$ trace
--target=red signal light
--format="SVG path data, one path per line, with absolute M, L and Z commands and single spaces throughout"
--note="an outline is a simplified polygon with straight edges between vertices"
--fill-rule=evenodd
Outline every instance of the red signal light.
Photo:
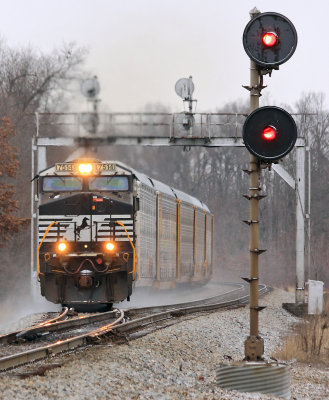
M 262 134 L 262 136 L 265 140 L 270 141 L 275 139 L 277 135 L 276 129 L 275 128 L 271 126 L 267 126 L 267 127 L 263 129 Z
M 268 47 L 270 47 L 274 46 L 277 42 L 278 37 L 276 33 L 272 32 L 267 32 L 263 35 L 262 40 L 264 45 Z
M 297 136 L 297 126 L 292 116 L 286 111 L 278 107 L 265 106 L 256 109 L 247 117 L 243 126 L 242 134 L 244 143 L 249 152 L 262 161 L 269 163 L 282 159 L 285 156 L 292 150 L 296 142 Z

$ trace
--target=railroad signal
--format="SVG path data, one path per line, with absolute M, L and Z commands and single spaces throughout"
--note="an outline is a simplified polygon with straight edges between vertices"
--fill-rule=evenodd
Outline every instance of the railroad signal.
M 258 246 L 259 201 L 263 196 L 259 196 L 260 186 L 260 162 L 269 164 L 282 158 L 290 152 L 294 146 L 297 138 L 297 128 L 294 120 L 290 114 L 281 108 L 268 106 L 259 108 L 259 99 L 261 91 L 267 86 L 263 86 L 263 75 L 270 74 L 294 54 L 297 44 L 297 33 L 292 23 L 287 18 L 280 14 L 271 12 L 261 14 L 256 7 L 250 13 L 251 19 L 245 28 L 243 35 L 243 46 L 250 59 L 250 86 L 243 86 L 250 91 L 250 104 L 251 114 L 247 117 L 242 130 L 244 144 L 251 154 L 249 168 L 246 172 L 250 173 L 250 180 L 249 195 L 245 196 L 250 202 L 250 218 L 247 222 L 250 226 L 250 278 L 246 279 L 250 284 L 250 335 L 245 342 L 245 359 L 252 361 L 261 360 L 264 352 L 264 340 L 259 336 L 258 323 L 258 312 L 263 308 L 258 306 L 258 255 L 262 252 Z
M 259 66 L 267 68 L 274 68 L 284 63 L 292 56 L 296 49 L 297 45 L 297 33 L 295 27 L 288 18 L 278 13 L 270 12 L 266 12 L 258 15 L 252 19 L 250 21 L 246 26 L 243 35 L 243 46 L 248 56 Z
M 297 137 L 297 129 L 295 121 L 289 113 L 281 108 L 273 106 L 267 106 L 256 109 L 248 116 L 243 126 L 243 138 L 245 145 L 249 151 L 251 153 L 259 159 L 268 163 L 281 159 L 291 151 L 295 144 Z

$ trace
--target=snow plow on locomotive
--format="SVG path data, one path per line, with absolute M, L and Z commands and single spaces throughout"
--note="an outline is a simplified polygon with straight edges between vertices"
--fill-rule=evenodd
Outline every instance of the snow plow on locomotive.
M 41 287 L 41 293 L 48 301 L 73 306 L 81 306 L 89 304 L 107 305 L 129 299 L 133 289 L 133 284 L 153 286 L 166 289 L 185 282 L 207 282 L 211 276 L 213 259 L 213 217 L 206 205 L 193 197 L 140 173 L 120 162 L 92 160 L 88 159 L 55 164 L 39 173 L 38 182 L 39 203 L 37 220 L 38 224 L 37 274 Z

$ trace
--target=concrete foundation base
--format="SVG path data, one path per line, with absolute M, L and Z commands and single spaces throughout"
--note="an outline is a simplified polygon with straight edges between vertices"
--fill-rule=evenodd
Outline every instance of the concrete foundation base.
M 307 303 L 282 303 L 282 307 L 287 311 L 293 315 L 301 318 L 307 315 Z

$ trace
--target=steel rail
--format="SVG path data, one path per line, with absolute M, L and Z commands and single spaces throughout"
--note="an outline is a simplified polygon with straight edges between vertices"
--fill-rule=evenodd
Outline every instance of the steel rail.
M 33 340 L 38 334 L 45 332 L 52 332 L 62 330 L 68 328 L 72 328 L 81 326 L 96 322 L 105 321 L 112 318 L 113 311 L 106 312 L 98 314 L 82 316 L 78 318 L 72 318 L 68 320 L 57 322 L 68 314 L 68 308 L 65 308 L 61 314 L 55 318 L 42 322 L 27 328 L 0 336 L 0 343 L 7 343 L 9 344 L 21 339 Z M 232 286 L 236 286 L 238 287 L 222 294 L 201 300 L 189 302 L 149 307 L 126 309 L 124 310 L 126 313 L 141 314 L 148 312 L 155 312 L 153 313 L 164 311 L 168 309 L 187 307 L 193 305 L 202 304 L 206 301 L 208 302 L 212 301 L 214 302 L 247 288 L 248 284 L 241 283 L 221 282 L 221 284 Z
M 129 309 L 125 309 L 126 313 L 140 314 L 148 312 L 159 312 L 164 311 L 168 309 L 179 308 L 189 307 L 193 305 L 203 304 L 211 302 L 217 302 L 237 292 L 246 290 L 246 293 L 249 289 L 249 285 L 242 283 L 224 283 L 231 286 L 238 286 L 238 288 L 229 291 L 221 294 L 204 299 L 181 303 L 177 303 L 164 305 L 160 305 L 151 307 L 141 307 Z
M 60 323 L 62 319 L 68 315 L 69 309 L 68 307 L 64 307 L 62 311 L 59 316 L 56 317 L 39 323 L 30 328 L 29 327 L 22 330 L 16 334 L 16 336 L 17 338 L 22 337 L 28 332 L 31 330 L 41 329 L 45 327 L 51 326 L 51 325 L 56 323 Z
M 61 313 L 57 316 L 48 320 L 40 322 L 27 328 L 6 334 L 0 335 L 0 343 L 9 343 L 14 341 L 19 335 L 23 335 L 31 330 L 43 329 L 45 326 L 57 323 L 65 317 L 67 316 L 69 309 L 66 307 L 62 309 Z
M 41 322 L 35 325 L 38 326 L 42 326 L 51 323 L 53 323 L 62 319 L 67 316 L 69 309 L 68 307 L 64 307 L 61 312 L 58 316 L 53 318 L 46 321 Z
M 209 312 L 221 309 L 229 309 L 243 306 L 248 303 L 249 295 L 245 295 L 233 300 L 217 303 L 189 306 L 191 307 L 172 308 L 166 311 L 158 313 L 131 321 L 122 323 L 124 316 L 123 310 L 119 310 L 120 316 L 112 323 L 101 327 L 89 332 L 78 336 L 63 340 L 59 340 L 52 344 L 23 352 L 21 353 L 0 358 L 0 371 L 11 369 L 30 362 L 39 360 L 49 356 L 90 344 L 90 342 L 111 331 L 120 333 L 123 332 L 128 332 L 137 328 L 142 328 L 158 322 L 189 314 L 203 312 Z M 270 289 L 265 285 L 260 285 L 259 291 L 259 295 L 267 293 Z
M 0 371 L 1 371 L 20 366 L 30 362 L 39 360 L 51 355 L 57 354 L 66 351 L 71 350 L 78 347 L 89 344 L 90 337 L 94 336 L 95 337 L 102 334 L 102 332 L 106 333 L 123 320 L 124 314 L 122 310 L 114 310 L 120 312 L 120 316 L 112 323 L 87 333 L 63 340 L 59 340 L 52 344 L 34 349 L 28 350 L 24 352 L 0 358 Z
M 115 328 L 115 331 L 121 332 L 125 332 L 134 329 L 139 326 L 141 326 L 149 325 L 160 320 L 165 319 L 171 317 L 176 317 L 180 316 L 194 313 L 209 312 L 221 309 L 231 309 L 241 307 L 247 304 L 249 300 L 249 294 L 248 294 L 239 298 L 225 302 L 191 306 L 192 307 L 172 308 L 162 312 L 127 322 Z M 261 296 L 269 292 L 271 289 L 265 285 L 260 285 L 259 296 Z
M 77 318 L 74 318 L 63 321 L 46 322 L 42 324 L 26 328 L 25 330 L 15 332 L 0 336 L 0 343 L 11 343 L 19 339 L 23 339 L 27 337 L 39 334 L 43 332 L 52 332 L 62 330 L 68 328 L 73 328 L 97 322 L 104 321 L 111 319 L 116 310 L 92 315 L 81 316 Z

